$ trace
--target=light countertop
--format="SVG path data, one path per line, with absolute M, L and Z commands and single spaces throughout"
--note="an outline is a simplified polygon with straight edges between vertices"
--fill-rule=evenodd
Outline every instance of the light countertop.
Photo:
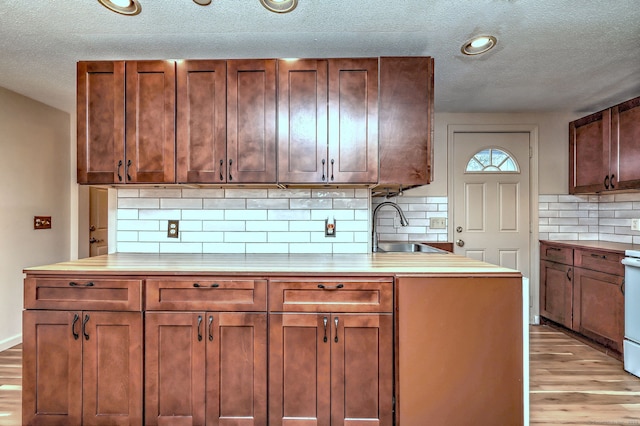
M 226 274 L 237 275 L 298 275 L 302 274 L 325 275 L 421 275 L 426 274 L 436 276 L 484 275 L 520 276 L 520 272 L 453 254 L 387 253 L 365 254 L 176 254 L 145 254 L 117 253 L 41 266 L 25 268 L 24 272 L 31 274 L 79 274 L 96 273 L 113 275 L 117 274 L 150 275 Z

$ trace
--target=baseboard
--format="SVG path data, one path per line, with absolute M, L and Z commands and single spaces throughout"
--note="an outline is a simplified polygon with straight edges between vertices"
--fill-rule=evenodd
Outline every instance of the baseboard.
M 0 341 L 0 351 L 3 351 L 21 343 L 22 343 L 22 334 L 17 335 Z

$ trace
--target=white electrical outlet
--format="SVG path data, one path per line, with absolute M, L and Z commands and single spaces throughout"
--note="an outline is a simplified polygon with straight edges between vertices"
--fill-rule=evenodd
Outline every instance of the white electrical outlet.
M 634 219 L 631 219 L 631 230 L 634 231 L 640 231 L 640 219 L 636 219 L 638 218 Z
M 446 218 L 440 217 L 434 217 L 430 218 L 430 228 L 433 229 L 445 229 L 446 227 Z

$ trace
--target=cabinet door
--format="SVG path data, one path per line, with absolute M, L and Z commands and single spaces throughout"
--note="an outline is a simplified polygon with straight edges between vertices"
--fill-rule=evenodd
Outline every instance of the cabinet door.
M 333 314 L 330 321 L 331 335 L 331 426 L 367 424 L 393 425 L 393 337 L 392 318 L 391 314 Z
M 22 418 L 23 424 L 64 425 L 79 425 L 82 419 L 82 349 L 80 312 L 58 311 L 23 311 L 23 367 Z
M 228 168 L 227 183 L 275 183 L 277 178 L 276 155 L 276 60 L 228 60 L 227 65 L 227 142 Z
M 174 61 L 132 61 L 126 63 L 126 132 L 125 173 L 126 181 L 132 183 L 170 183 L 175 182 L 175 67 Z
M 177 162 L 177 182 L 182 183 L 226 183 L 226 62 L 222 60 L 190 60 L 177 63 L 177 136 L 176 140 Z
M 177 312 L 173 313 L 163 312 L 145 313 L 145 425 L 205 424 L 205 364 L 206 326 L 204 313 Z
M 266 313 L 206 313 L 207 330 L 206 335 L 207 344 L 206 355 L 206 425 L 229 426 L 233 425 L 258 426 L 267 424 L 267 322 Z
M 573 301 L 574 323 L 574 329 L 580 333 L 602 344 L 622 353 L 624 334 L 624 312 L 623 277 L 575 267 L 574 272 L 575 281 Z
M 382 57 L 380 61 L 379 137 L 379 159 L 380 163 L 379 184 L 411 186 L 428 184 L 431 176 L 432 139 L 433 123 L 433 59 L 429 57 Z
M 327 183 L 327 158 L 327 60 L 305 60 L 289 61 L 279 60 L 278 65 L 278 181 L 282 183 Z
M 329 130 L 328 183 L 377 183 L 378 176 L 378 58 L 361 58 L 359 59 L 332 59 L 328 60 L 329 72 Z
M 124 183 L 124 137 L 125 91 L 124 62 L 102 61 L 98 62 L 78 62 L 77 67 L 77 181 L 81 184 L 97 184 Z
M 269 425 L 301 425 L 330 426 L 330 378 L 331 334 L 330 315 L 308 314 L 269 314 Z
M 542 260 L 540 263 L 541 267 L 540 274 L 540 314 L 544 317 L 572 329 L 572 307 L 573 299 L 572 266 Z
M 570 167 L 570 177 L 569 190 L 570 194 L 599 192 L 608 189 L 610 184 L 609 168 L 610 160 L 610 133 L 611 115 L 610 110 L 605 110 L 569 123 Z
M 82 383 L 83 397 L 83 425 L 126 425 L 142 423 L 143 400 L 142 396 L 143 368 L 142 337 L 142 312 L 86 312 L 82 312 L 82 338 L 83 376 Z
M 612 173 L 616 175 L 612 177 L 614 189 L 636 189 L 640 188 L 640 149 L 640 97 L 638 97 L 618 105 L 612 109 L 612 145 L 617 152 L 612 150 Z

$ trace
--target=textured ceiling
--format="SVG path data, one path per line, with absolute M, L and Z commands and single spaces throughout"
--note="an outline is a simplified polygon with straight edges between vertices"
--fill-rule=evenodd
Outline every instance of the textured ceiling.
M 69 112 L 73 111 L 75 100 L 75 65 L 78 60 L 320 57 L 431 56 L 435 59 L 435 110 L 441 112 L 491 112 L 566 111 L 585 113 L 599 110 L 640 94 L 640 0 L 302 0 L 292 13 L 281 15 L 268 12 L 257 0 L 213 0 L 209 6 L 199 6 L 191 0 L 141 0 L 142 14 L 132 17 L 119 15 L 109 11 L 94 0 L 73 1 L 63 0 L 0 0 L 0 86 Z M 499 40 L 495 49 L 479 57 L 465 57 L 460 52 L 461 44 L 478 34 L 494 34 Z

